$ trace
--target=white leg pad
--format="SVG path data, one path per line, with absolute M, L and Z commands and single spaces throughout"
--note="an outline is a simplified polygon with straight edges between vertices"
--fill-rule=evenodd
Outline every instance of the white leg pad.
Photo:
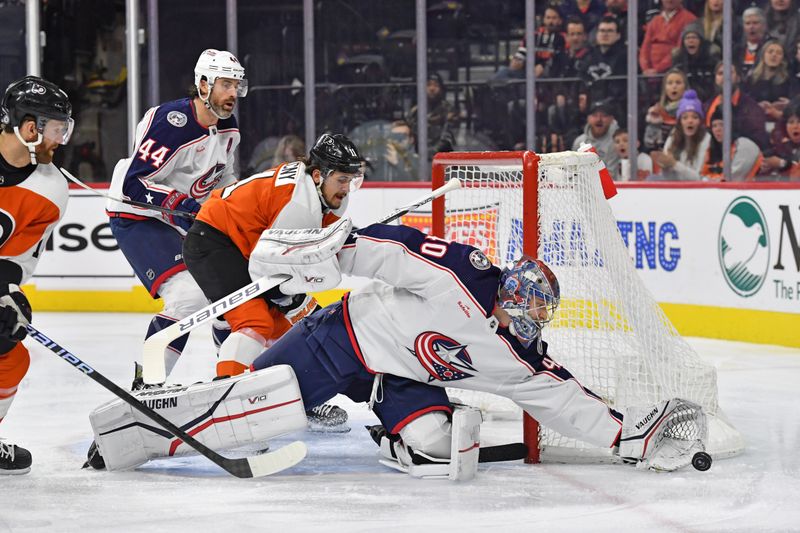
M 219 361 L 236 361 L 244 365 L 249 367 L 255 360 L 266 348 L 268 343 L 266 339 L 258 333 L 248 327 L 238 331 L 232 332 L 224 342 L 220 345 L 219 352 Z
M 401 440 L 393 443 L 387 438 L 382 439 L 380 445 L 383 464 L 417 478 L 429 479 L 471 480 L 476 474 L 479 455 L 481 414 L 479 409 L 459 406 L 454 411 L 452 425 L 448 420 L 445 414 L 438 412 L 427 414 L 413 421 L 400 431 Z M 428 461 L 424 464 L 414 464 L 409 448 L 416 455 Z
M 481 411 L 476 408 L 464 406 L 456 406 L 452 419 L 452 432 L 450 458 L 449 480 L 467 481 L 475 477 L 479 459 L 480 437 L 480 426 L 482 422 Z
M 224 450 L 267 440 L 286 433 L 304 429 L 307 425 L 305 410 L 294 372 L 288 365 L 279 365 L 262 370 L 208 383 L 139 391 L 134 395 L 142 402 L 210 448 L 216 450 Z M 191 448 L 119 398 L 96 408 L 89 416 L 95 439 L 108 470 L 122 470 L 134 468 L 154 458 L 196 453 Z

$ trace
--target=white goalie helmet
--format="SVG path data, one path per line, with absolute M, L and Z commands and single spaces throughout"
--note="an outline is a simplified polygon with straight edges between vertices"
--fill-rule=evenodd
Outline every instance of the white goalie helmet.
M 227 78 L 239 81 L 239 85 L 237 89 L 237 96 L 242 97 L 247 95 L 247 81 L 245 77 L 245 69 L 234 55 L 227 51 L 222 51 L 214 49 L 205 49 L 199 57 L 194 70 L 195 78 L 195 84 L 199 93 L 201 80 L 205 77 L 210 87 L 213 86 L 217 78 Z

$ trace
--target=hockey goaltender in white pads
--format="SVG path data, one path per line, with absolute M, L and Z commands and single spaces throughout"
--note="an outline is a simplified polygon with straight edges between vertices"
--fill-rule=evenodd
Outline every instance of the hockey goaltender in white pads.
M 708 434 L 707 419 L 702 407 L 692 402 L 681 399 L 673 399 L 647 408 L 628 408 L 624 415 L 623 424 L 618 453 L 623 460 L 635 461 L 637 467 L 658 471 L 673 471 L 693 463 L 694 456 L 700 452 L 704 452 Z
M 229 449 L 252 443 L 261 443 L 276 436 L 307 428 L 307 419 L 297 380 L 290 366 L 280 365 L 274 367 L 213 382 L 159 389 L 146 389 L 133 393 L 138 399 L 213 450 Z M 116 399 L 98 407 L 89 415 L 95 439 L 108 471 L 132 469 L 154 458 L 192 454 L 196 453 L 193 449 L 121 400 Z
M 333 225 L 323 228 L 297 229 L 268 229 L 263 232 L 249 259 L 249 272 L 252 279 L 275 274 L 287 274 L 293 277 L 279 285 L 282 294 L 291 295 L 328 290 L 336 287 L 341 282 L 341 273 L 336 255 L 353 229 L 351 219 L 342 219 Z
M 453 481 L 465 481 L 473 479 L 477 471 L 480 449 L 480 426 L 482 419 L 480 410 L 472 407 L 456 405 L 452 416 L 449 458 L 434 456 L 410 445 L 401 440 L 391 440 L 385 435 L 381 437 L 379 444 L 382 464 L 418 478 L 429 479 L 449 479 Z M 426 422 L 430 422 L 434 419 L 428 414 L 414 422 L 427 418 Z

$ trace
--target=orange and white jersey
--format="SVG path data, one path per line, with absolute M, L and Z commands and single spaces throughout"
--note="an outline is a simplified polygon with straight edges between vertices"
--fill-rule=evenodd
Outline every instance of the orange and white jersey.
M 339 219 L 347 208 L 347 197 L 338 209 L 324 212 L 315 184 L 302 162 L 297 161 L 283 164 L 213 192 L 198 213 L 197 219 L 210 225 L 225 234 L 234 242 L 245 258 L 249 257 L 263 231 L 270 228 L 297 229 L 325 227 Z
M 12 169 L 4 164 L 0 169 L 0 262 L 9 261 L 17 265 L 21 270 L 20 284 L 27 282 L 33 274 L 40 255 L 44 251 L 45 245 L 53 230 L 63 215 L 68 201 L 68 187 L 66 178 L 53 163 L 47 164 L 30 165 L 21 169 Z

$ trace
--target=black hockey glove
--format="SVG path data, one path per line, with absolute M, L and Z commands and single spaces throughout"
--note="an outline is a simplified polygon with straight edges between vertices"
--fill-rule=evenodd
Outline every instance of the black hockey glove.
M 26 326 L 31 320 L 32 316 L 30 304 L 24 294 L 17 285 L 9 283 L 0 283 L 0 352 L 7 352 L 18 342 L 24 339 L 27 334 Z

